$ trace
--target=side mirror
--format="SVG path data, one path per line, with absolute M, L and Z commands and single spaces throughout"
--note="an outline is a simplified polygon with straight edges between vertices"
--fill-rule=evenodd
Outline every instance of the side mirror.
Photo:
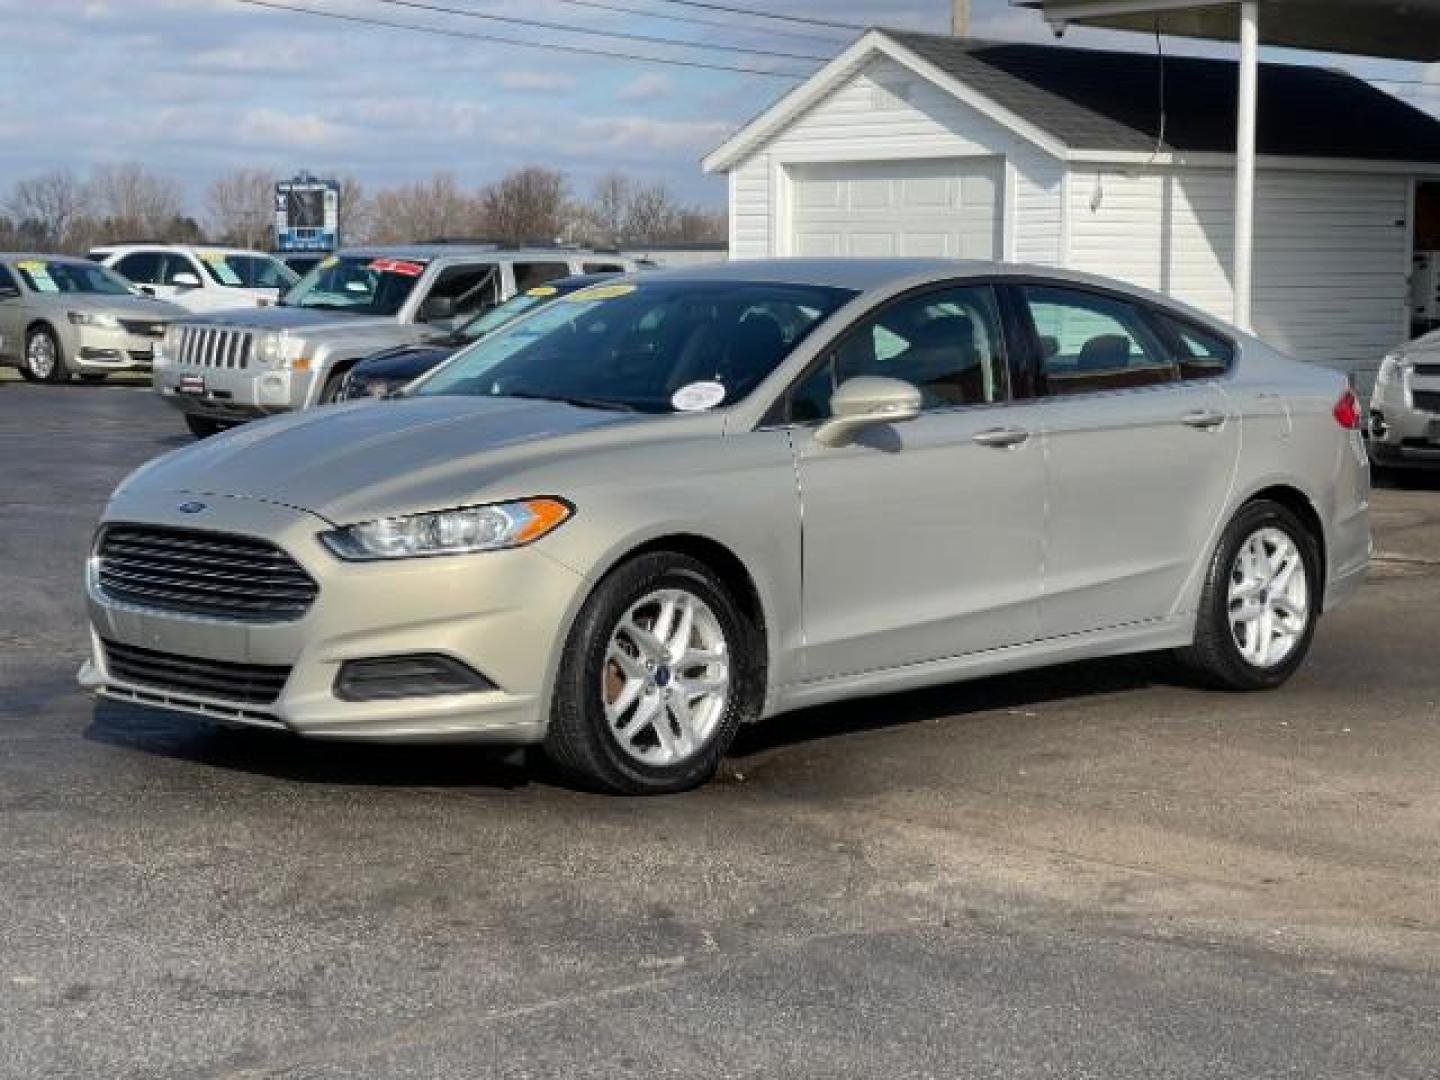
M 815 439 L 824 445 L 835 447 L 849 443 L 855 434 L 868 427 L 897 423 L 915 419 L 921 413 L 922 395 L 918 388 L 904 380 L 875 376 L 859 376 L 847 380 L 837 388 L 830 401 L 832 417 L 815 430 Z
M 428 323 L 438 323 L 447 322 L 454 319 L 457 310 L 455 299 L 451 297 L 429 296 L 422 304 L 420 314 L 421 321 Z
M 173 275 L 170 283 L 176 286 L 188 288 L 199 288 L 202 284 L 200 278 L 192 272 L 182 271 Z

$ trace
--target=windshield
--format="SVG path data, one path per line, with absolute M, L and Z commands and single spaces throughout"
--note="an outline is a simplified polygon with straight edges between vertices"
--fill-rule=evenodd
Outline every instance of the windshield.
M 602 284 L 573 293 L 464 349 L 415 389 L 418 395 L 453 394 L 545 398 L 589 406 L 661 413 L 702 410 L 742 400 L 822 320 L 855 294 L 843 289 L 730 280 Z
M 225 287 L 287 290 L 299 281 L 299 276 L 274 258 L 264 255 L 215 252 L 205 252 L 200 255 L 201 262 L 209 276 L 218 284 Z
M 519 316 L 554 300 L 561 292 L 554 287 L 546 285 L 537 287 L 515 296 L 458 327 L 455 334 L 472 342 L 511 322 Z
M 109 269 L 90 262 L 26 259 L 13 264 L 29 289 L 38 293 L 78 293 L 120 295 L 134 295 L 130 284 Z
M 282 298 L 285 306 L 341 311 L 358 314 L 388 317 L 396 315 L 426 268 L 425 261 L 365 256 L 328 256 L 313 268 Z

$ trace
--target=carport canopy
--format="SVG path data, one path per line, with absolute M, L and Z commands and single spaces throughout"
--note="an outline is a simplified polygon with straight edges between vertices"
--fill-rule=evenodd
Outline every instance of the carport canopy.
M 1240 40 L 1240 89 L 1237 119 L 1237 162 L 1234 269 L 1235 323 L 1248 329 L 1251 320 L 1258 53 L 1261 44 L 1427 63 L 1440 60 L 1440 0 L 1011 0 L 1017 6 L 1039 9 L 1046 20 L 1056 27 L 1076 24 L 1222 40 Z

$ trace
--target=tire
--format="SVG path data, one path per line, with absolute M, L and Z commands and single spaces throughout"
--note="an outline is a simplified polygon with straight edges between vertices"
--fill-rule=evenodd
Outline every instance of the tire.
M 763 696 L 763 638 L 713 572 L 700 561 L 676 553 L 658 552 L 640 556 L 610 572 L 586 601 L 568 637 L 557 677 L 549 727 L 542 750 L 559 770 L 586 788 L 612 793 L 638 795 L 675 793 L 696 787 L 713 776 L 741 724 L 757 712 Z M 691 612 L 686 643 L 694 659 L 686 668 L 674 663 L 687 607 Z M 675 605 L 666 619 L 667 600 Z M 686 727 L 676 717 L 689 716 Z M 669 652 L 656 651 L 669 642 Z
M 333 372 L 328 378 L 317 400 L 316 405 L 326 405 L 338 402 L 344 380 L 345 370 Z
M 1201 596 L 1194 644 L 1175 653 L 1182 666 L 1210 686 L 1245 691 L 1273 689 L 1284 684 L 1300 666 L 1308 652 L 1319 617 L 1323 585 L 1321 562 L 1317 539 L 1289 509 L 1275 502 L 1260 500 L 1243 506 L 1226 528 L 1208 568 Z M 1250 618 L 1236 617 L 1245 611 Z
M 93 373 L 82 373 L 78 376 L 83 383 L 96 384 L 103 382 L 107 377 L 107 373 L 103 372 Z
M 68 381 L 70 373 L 62 354 L 58 338 L 48 326 L 38 326 L 28 332 L 25 339 L 25 350 L 21 366 L 22 375 L 29 381 L 57 384 Z
M 227 429 L 230 425 L 210 417 L 190 413 L 186 413 L 184 418 L 187 427 L 197 439 L 207 438 Z

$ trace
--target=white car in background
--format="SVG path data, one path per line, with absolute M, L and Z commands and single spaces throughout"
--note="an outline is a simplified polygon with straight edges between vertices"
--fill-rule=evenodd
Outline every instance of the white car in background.
M 192 312 L 205 313 L 272 304 L 299 279 L 297 275 L 274 256 L 259 251 L 225 247 L 138 243 L 101 246 L 90 250 L 88 258 L 116 271 L 147 294 L 176 304 Z

